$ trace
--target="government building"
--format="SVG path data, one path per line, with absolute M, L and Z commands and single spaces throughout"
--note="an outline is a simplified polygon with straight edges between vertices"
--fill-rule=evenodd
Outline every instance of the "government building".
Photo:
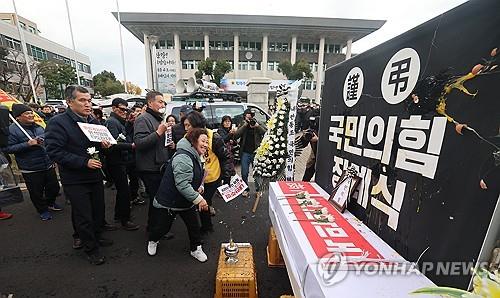
M 320 99 L 325 69 L 352 57 L 351 48 L 352 43 L 379 29 L 386 22 L 381 20 L 372 20 L 254 15 L 190 14 L 170 13 L 127 13 L 120 13 L 121 23 L 127 29 L 145 45 L 146 70 L 148 89 L 158 89 L 158 85 L 155 67 L 155 52 L 160 49 L 173 49 L 176 62 L 175 72 L 176 78 L 187 79 L 194 76 L 199 62 L 209 57 L 216 60 L 222 59 L 228 61 L 233 70 L 224 76 L 226 91 L 244 91 L 246 80 L 256 77 L 266 77 L 276 82 L 286 80 L 285 76 L 277 70 L 280 62 L 287 60 L 293 64 L 301 59 L 308 63 L 315 78 L 305 82 L 303 96 L 316 100 Z M 118 20 L 118 14 L 113 14 Z
M 89 57 L 45 38 L 41 36 L 40 30 L 38 29 L 37 24 L 21 16 L 18 19 L 14 13 L 0 13 L 0 45 L 4 47 L 9 51 L 9 55 L 1 62 L 6 69 L 16 67 L 15 64 L 24 64 L 24 58 L 21 47 L 21 43 L 17 26 L 18 20 L 26 42 L 27 52 L 30 60 L 38 62 L 48 60 L 61 64 L 67 64 L 75 67 L 75 55 L 76 57 L 78 74 L 82 78 L 81 83 L 93 93 L 92 82 L 91 63 Z M 4 87 L 6 92 L 12 92 L 13 88 L 21 84 L 25 94 L 31 88 L 27 77 L 21 83 L 18 77 L 12 75 L 7 82 L 3 82 L 3 77 L 0 77 L 0 83 Z M 39 97 L 46 100 L 46 94 L 43 88 L 39 87 L 37 91 Z

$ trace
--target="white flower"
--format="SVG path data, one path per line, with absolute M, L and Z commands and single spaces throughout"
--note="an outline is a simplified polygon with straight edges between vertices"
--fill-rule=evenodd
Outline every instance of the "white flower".
M 283 133 L 283 129 L 282 128 L 278 128 L 277 131 L 277 135 L 282 135 Z
M 283 155 L 281 156 L 285 155 L 285 151 L 284 150 L 281 150 L 279 151 L 280 155 Z
M 285 111 L 281 110 L 277 113 L 280 115 L 284 115 L 285 113 Z
M 283 127 L 284 126 L 284 122 L 282 121 L 281 120 L 278 124 L 279 127 Z
M 285 138 L 281 136 L 279 139 L 280 139 L 280 141 L 284 142 L 285 140 Z
M 269 145 L 273 145 L 274 142 L 271 138 L 268 142 Z
M 87 147 L 87 152 L 89 155 L 93 155 L 97 153 L 98 153 L 100 152 L 95 150 L 97 149 L 94 147 L 89 147 L 88 149 Z
M 117 140 L 120 140 L 125 141 L 126 139 L 126 137 L 121 133 L 120 133 L 117 138 Z
M 284 115 L 280 115 L 278 118 L 281 120 L 284 120 Z
M 322 207 L 320 211 L 321 211 L 321 214 L 326 215 L 328 215 L 328 209 L 326 207 Z
M 278 173 L 275 171 L 274 171 L 272 172 L 272 176 L 274 176 Z
M 286 148 L 287 144 L 283 143 L 280 145 L 284 148 Z
M 274 146 L 271 145 L 267 148 L 270 150 L 274 150 Z
M 278 161 L 280 164 L 284 163 L 285 160 L 283 158 L 279 158 Z
M 335 220 L 333 215 L 329 214 L 326 216 L 326 217 L 328 221 L 328 222 L 333 223 Z
M 275 160 L 274 158 L 271 162 L 274 164 L 278 163 L 277 162 L 276 158 Z
M 269 165 L 271 164 L 271 161 L 269 160 L 265 160 L 265 163 Z

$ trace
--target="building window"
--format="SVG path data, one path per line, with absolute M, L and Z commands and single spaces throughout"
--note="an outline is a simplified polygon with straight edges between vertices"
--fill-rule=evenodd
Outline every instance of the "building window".
M 269 48 L 268 46 L 269 51 L 276 52 L 288 52 L 290 51 L 290 47 L 289 43 L 276 42 L 272 42 L 270 43 L 269 44 Z
M 21 45 L 20 41 L 9 37 L 5 36 L 5 39 L 9 48 L 14 49 L 20 51 L 21 49 Z
M 29 32 L 31 32 L 33 34 L 37 34 L 37 31 L 34 27 L 30 26 L 29 27 Z
M 10 24 L 12 24 L 12 23 L 11 19 L 3 19 L 1 20 Z
M 197 69 L 198 67 L 198 63 L 201 61 L 199 60 L 182 60 L 182 69 L 192 69 L 190 70 Z
M 337 44 L 325 44 L 325 52 L 328 53 L 333 53 L 337 54 L 341 53 L 341 46 Z
M 181 40 L 181 49 L 186 50 L 203 50 L 204 48 L 204 42 L 202 41 L 183 40 L 182 42 Z
M 37 61 L 47 60 L 48 59 L 46 50 L 40 48 L 32 45 L 30 45 L 31 51 L 31 56 Z
M 171 40 L 159 40 L 157 47 L 161 49 L 174 49 L 174 42 Z
M 22 22 L 18 22 L 20 23 L 20 27 L 25 30 L 26 30 L 26 24 Z
M 239 44 L 239 50 L 246 50 L 255 51 L 259 51 L 262 49 L 261 42 L 256 42 L 240 41 Z
M 234 42 L 232 41 L 226 41 L 213 40 L 209 41 L 209 49 L 214 50 L 233 50 L 234 48 Z
M 319 51 L 319 44 L 305 43 L 297 43 L 297 52 L 314 53 L 318 53 Z
M 276 61 L 269 61 L 267 65 L 267 69 L 271 71 L 278 71 L 278 67 L 280 62 Z
M 316 90 L 316 81 L 314 80 L 308 80 L 304 82 L 304 89 L 307 90 Z
M 239 62 L 239 70 L 260 70 L 261 68 L 261 62 L 259 61 L 246 61 L 244 62 Z

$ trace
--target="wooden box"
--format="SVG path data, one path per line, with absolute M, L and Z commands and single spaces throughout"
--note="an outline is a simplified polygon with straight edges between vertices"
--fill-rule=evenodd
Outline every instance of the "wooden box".
M 237 243 L 239 250 L 238 259 L 240 260 L 235 264 L 226 264 L 225 261 L 224 247 L 228 244 L 224 242 L 221 246 L 216 277 L 215 298 L 254 298 L 258 297 L 257 288 L 257 279 L 253 255 L 253 251 L 252 246 L 248 243 Z
M 271 267 L 285 267 L 285 265 L 283 257 L 281 253 L 274 229 L 275 228 L 271 227 L 269 232 L 269 236 L 267 250 L 267 256 L 268 266 Z

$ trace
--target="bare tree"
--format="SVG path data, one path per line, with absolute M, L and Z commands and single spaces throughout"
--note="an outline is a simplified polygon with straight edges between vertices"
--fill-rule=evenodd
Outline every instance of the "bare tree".
M 12 87 L 11 93 L 26 102 L 33 102 L 33 92 L 29 80 L 28 72 L 25 61 L 23 53 L 17 50 L 9 49 L 9 53 L 12 61 L 12 79 L 18 84 L 13 84 L 13 89 Z M 30 58 L 28 62 L 30 68 L 34 86 L 37 91 L 37 95 L 41 89 L 40 87 L 42 82 L 41 71 L 40 67 L 38 62 Z M 27 86 L 26 85 L 30 87 L 25 89 L 27 90 L 23 90 L 23 86 Z

